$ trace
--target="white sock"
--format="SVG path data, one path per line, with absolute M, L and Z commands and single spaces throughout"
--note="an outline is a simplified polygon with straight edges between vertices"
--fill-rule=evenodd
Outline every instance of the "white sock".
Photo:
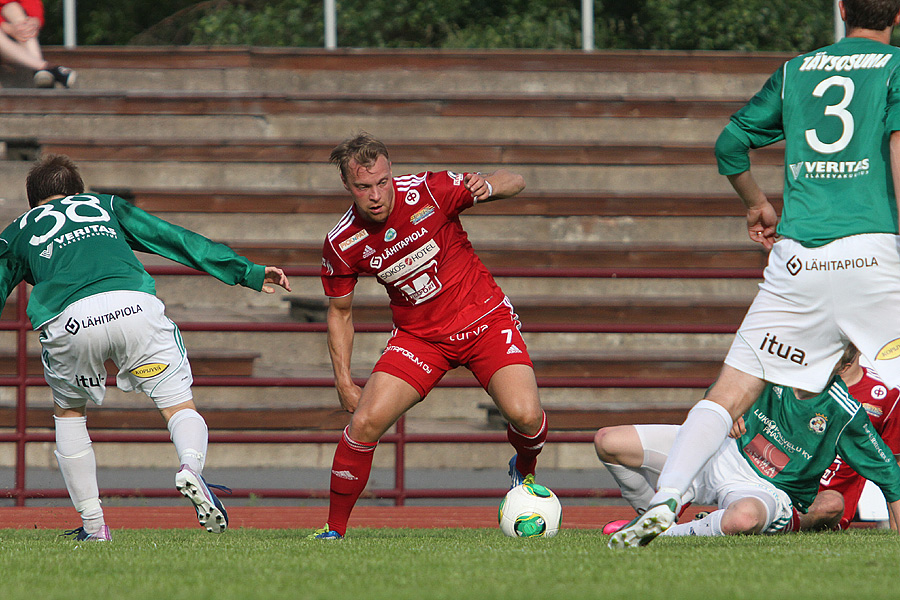
M 639 513 L 645 512 L 649 505 L 650 501 L 654 494 L 654 490 L 640 469 L 636 469 L 616 464 L 608 463 L 601 461 L 616 481 L 622 493 L 622 497 Z
M 92 533 L 98 532 L 104 524 L 96 474 L 96 461 L 86 424 L 86 417 L 62 418 L 54 416 L 56 444 L 55 454 L 69 494 L 75 508 L 81 514 L 85 531 Z
M 182 409 L 174 414 L 169 420 L 167 426 L 170 433 L 170 438 L 174 444 L 181 464 L 186 465 L 199 474 L 203 471 L 208 445 L 208 430 L 205 420 L 195 409 Z
M 721 523 L 725 510 L 716 510 L 701 519 L 674 525 L 660 535 L 667 536 L 723 536 L 724 534 L 721 528 Z
M 716 453 L 733 425 L 733 421 L 727 410 L 717 403 L 703 399 L 690 410 L 686 420 L 679 430 L 658 480 L 658 491 L 651 500 L 651 504 L 657 504 L 675 497 L 679 502 L 699 472 L 710 458 Z

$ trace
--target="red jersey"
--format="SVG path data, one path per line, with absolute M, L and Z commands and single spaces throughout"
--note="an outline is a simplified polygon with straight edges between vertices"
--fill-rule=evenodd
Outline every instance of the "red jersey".
M 376 276 L 389 294 L 394 326 L 423 339 L 437 340 L 465 329 L 501 304 L 505 296 L 475 253 L 459 220 L 459 213 L 475 204 L 476 200 L 463 184 L 464 174 L 443 171 L 393 177 L 394 203 L 391 213 L 383 224 L 361 219 L 354 204 L 327 236 L 323 248 L 322 282 L 326 296 L 336 298 L 352 294 L 360 272 Z
M 0 8 L 12 2 L 16 2 L 21 5 L 26 15 L 37 18 L 40 22 L 40 26 L 43 27 L 45 20 L 43 4 L 41 0 L 0 0 Z M 5 21 L 0 15 L 0 22 Z
M 900 411 L 897 404 L 900 397 L 900 389 L 887 387 L 874 371 L 863 367 L 864 374 L 859 382 L 848 388 L 852 396 L 858 400 L 866 411 L 874 427 L 890 449 L 896 454 L 900 454 Z M 866 480 L 845 463 L 839 455 L 823 475 L 820 484 L 819 491 L 830 489 L 840 492 L 844 496 L 845 510 L 840 524 L 841 530 L 845 528 L 855 515 L 858 502 Z

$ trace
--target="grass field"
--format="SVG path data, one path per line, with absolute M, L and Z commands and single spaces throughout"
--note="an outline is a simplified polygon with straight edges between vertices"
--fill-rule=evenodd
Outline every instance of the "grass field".
M 899 598 L 900 587 L 895 579 L 900 559 L 900 537 L 882 530 L 857 530 L 836 534 L 804 534 L 768 537 L 660 539 L 644 549 L 614 552 L 605 547 L 606 537 L 595 531 L 565 530 L 553 539 L 508 539 L 496 529 L 355 529 L 341 542 L 308 541 L 308 530 L 270 530 L 236 529 L 217 536 L 194 530 L 116 530 L 112 543 L 77 543 L 50 530 L 0 530 L 0 598 L 42 600 L 84 597 L 95 599 L 198 599 L 352 598 L 357 599 L 508 598 L 699 599 L 754 599 Z

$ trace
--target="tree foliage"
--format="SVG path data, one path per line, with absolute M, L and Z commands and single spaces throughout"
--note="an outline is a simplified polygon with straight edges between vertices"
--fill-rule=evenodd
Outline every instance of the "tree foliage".
M 594 38 L 596 48 L 779 51 L 805 51 L 829 43 L 833 38 L 833 0 L 595 0 Z M 347 47 L 426 48 L 512 48 L 581 49 L 581 0 L 506 0 L 502 3 L 472 0 L 338 0 L 338 45 Z M 78 44 L 173 44 L 320 47 L 324 45 L 323 0 L 140 0 L 78 0 Z M 62 44 L 62 0 L 46 0 L 48 23 L 42 35 L 43 44 Z

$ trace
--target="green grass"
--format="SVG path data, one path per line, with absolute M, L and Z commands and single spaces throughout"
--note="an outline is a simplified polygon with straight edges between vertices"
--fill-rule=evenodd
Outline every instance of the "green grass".
M 614 552 L 605 546 L 606 537 L 594 531 L 565 530 L 553 539 L 508 539 L 497 530 L 432 530 L 352 529 L 348 538 L 339 542 L 308 541 L 308 531 L 237 529 L 216 537 L 199 530 L 115 530 L 113 543 L 77 543 L 46 530 L 0 530 L 0 598 L 38 600 L 88 598 L 92 600 L 113 599 L 326 599 L 538 598 L 572 600 L 577 598 L 694 600 L 862 598 L 868 600 L 900 597 L 900 585 L 894 581 L 900 559 L 900 537 L 886 531 L 856 530 L 840 534 L 806 534 L 765 537 L 659 539 L 644 549 Z

